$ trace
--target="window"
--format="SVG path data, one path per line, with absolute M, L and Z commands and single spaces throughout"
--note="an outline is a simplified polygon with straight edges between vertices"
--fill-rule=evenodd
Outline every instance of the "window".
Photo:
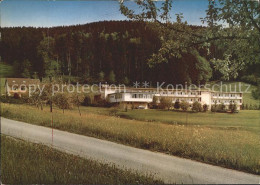
M 25 90 L 25 86 L 21 86 L 21 90 L 24 91 Z
M 139 94 L 139 98 L 143 98 L 143 94 Z

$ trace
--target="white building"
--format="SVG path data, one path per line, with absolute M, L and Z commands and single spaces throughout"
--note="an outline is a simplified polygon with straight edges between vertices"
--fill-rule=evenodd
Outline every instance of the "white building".
M 239 92 L 220 92 L 205 90 L 169 90 L 161 89 L 159 90 L 155 88 L 115 88 L 117 87 L 111 88 L 107 87 L 105 88 L 101 88 L 101 98 L 105 99 L 111 103 L 119 103 L 130 108 L 134 107 L 135 108 L 141 106 L 146 109 L 147 109 L 152 102 L 155 95 L 159 99 L 162 97 L 166 97 L 171 98 L 173 103 L 177 101 L 182 102 L 180 101 L 185 101 L 191 104 L 196 101 L 202 104 L 206 104 L 210 107 L 215 104 L 223 104 L 227 106 L 232 102 L 237 104 L 238 109 L 240 109 L 242 102 L 242 98 L 243 94 Z

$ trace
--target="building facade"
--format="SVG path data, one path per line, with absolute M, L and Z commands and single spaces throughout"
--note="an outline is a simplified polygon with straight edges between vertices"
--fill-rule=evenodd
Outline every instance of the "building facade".
M 153 88 L 126 88 L 122 89 L 118 88 L 101 88 L 101 98 L 106 99 L 108 102 L 121 104 L 128 108 L 142 108 L 146 109 L 150 107 L 150 106 L 153 101 L 154 96 L 158 97 L 158 104 L 161 97 L 166 97 L 172 99 L 172 103 L 184 101 L 188 102 L 191 106 L 195 101 L 200 102 L 203 106 L 203 104 L 207 104 L 210 109 L 212 105 L 217 104 L 224 104 L 227 108 L 231 102 L 236 104 L 238 109 L 240 109 L 243 102 L 243 94 L 240 92 L 220 92 L 205 90 L 170 90 L 160 89 L 160 90 Z

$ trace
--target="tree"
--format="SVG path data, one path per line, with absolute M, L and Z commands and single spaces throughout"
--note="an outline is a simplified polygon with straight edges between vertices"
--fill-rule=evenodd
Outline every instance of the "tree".
M 22 77 L 29 78 L 31 77 L 31 73 L 30 75 L 31 69 L 31 64 L 29 60 L 24 60 L 22 64 L 23 71 L 22 72 Z
M 55 95 L 53 98 L 53 103 L 59 107 L 59 108 L 63 110 L 63 114 L 65 109 L 70 109 L 72 108 L 72 104 L 73 105 L 68 93 L 64 93 L 60 92 L 56 94 Z
M 207 112 L 209 108 L 207 104 L 204 104 L 203 107 L 203 111 L 206 112 Z
M 73 93 L 75 94 L 72 94 L 72 101 L 73 105 L 77 106 L 80 116 L 81 116 L 80 105 L 84 102 L 85 96 L 81 94 L 77 93 Z
M 40 93 L 40 91 L 38 87 L 34 92 L 31 93 L 28 99 L 28 103 L 32 105 L 36 105 L 36 106 L 38 109 L 40 105 L 41 109 L 42 111 L 43 109 L 43 101 L 44 101 Z
M 217 106 L 217 111 L 220 112 L 226 112 L 226 105 L 225 107 L 224 103 L 222 103 Z
M 158 108 L 159 97 L 157 96 L 153 96 L 153 100 L 151 104 L 152 108 Z
M 260 80 L 258 80 L 256 89 L 252 90 L 252 97 L 257 100 L 260 99 Z
M 163 109 L 167 108 L 169 110 L 172 106 L 172 99 L 167 97 L 162 97 L 160 100 L 160 108 Z
M 125 85 L 128 85 L 129 84 L 129 80 L 126 76 L 123 81 L 124 86 Z
M 192 105 L 192 111 L 198 112 L 202 112 L 202 108 L 201 103 L 200 103 L 196 101 L 196 103 L 195 101 Z
M 110 72 L 108 78 L 109 83 L 113 84 L 113 83 L 117 82 L 116 81 L 115 77 L 116 79 L 115 74 L 113 70 L 111 71 Z
M 5 64 L 1 62 L 0 65 L 0 77 L 9 77 L 13 75 L 14 73 L 13 67 L 11 65 Z
M 99 81 L 102 82 L 104 82 L 104 76 L 105 76 L 103 71 L 101 71 L 98 76 L 99 77 Z
M 180 107 L 183 111 L 187 111 L 189 108 L 189 103 L 185 101 L 183 101 L 180 103 Z
M 229 109 L 231 112 L 232 113 L 236 112 L 237 108 L 237 107 L 236 103 L 234 103 L 230 102 L 229 107 Z
M 175 109 L 180 109 L 180 102 L 179 101 L 175 101 L 174 106 Z
M 209 0 L 209 4 L 206 17 L 201 19 L 203 23 L 207 23 L 208 27 L 206 28 L 199 28 L 194 29 L 185 22 L 182 21 L 183 17 L 181 13 L 176 15 L 176 21 L 172 22 L 170 15 L 172 7 L 173 0 L 165 0 L 159 8 L 154 0 L 137 0 L 135 1 L 142 11 L 137 13 L 133 10 L 128 8 L 124 1 L 120 1 L 120 7 L 121 13 L 129 19 L 154 22 L 157 26 L 152 26 L 159 31 L 162 44 L 160 48 L 152 56 L 149 60 L 150 67 L 162 62 L 168 62 L 170 58 L 175 57 L 180 58 L 186 53 L 192 53 L 201 49 L 208 51 L 208 58 L 210 58 L 216 70 L 220 71 L 225 79 L 236 78 L 238 75 L 238 71 L 240 70 L 249 63 L 259 63 L 260 59 L 260 24 L 259 19 L 260 11 L 259 6 L 257 1 L 243 1 L 221 0 L 217 1 Z M 212 49 L 219 49 L 222 54 L 216 55 L 211 53 Z

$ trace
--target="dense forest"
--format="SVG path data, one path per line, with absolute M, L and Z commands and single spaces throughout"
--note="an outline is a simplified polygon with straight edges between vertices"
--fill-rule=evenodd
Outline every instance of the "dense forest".
M 147 62 L 150 57 L 160 46 L 160 34 L 153 28 L 152 23 L 132 21 L 104 21 L 82 25 L 68 26 L 64 27 L 42 28 L 23 27 L 13 28 L 1 28 L 2 38 L 0 44 L 1 60 L 5 64 L 13 67 L 13 77 L 22 77 L 41 78 L 54 76 L 81 82 L 82 83 L 91 83 L 99 81 L 113 83 L 128 83 L 136 81 L 161 82 L 165 82 L 174 84 L 187 82 L 197 84 L 202 84 L 210 80 L 219 80 L 221 76 L 213 67 L 209 61 L 209 57 L 203 49 L 189 54 L 185 54 L 180 58 L 171 58 L 168 63 L 162 63 L 158 64 L 152 68 L 148 66 Z M 240 78 L 249 74 L 258 73 L 255 66 L 249 66 L 247 69 L 241 72 Z M 220 53 L 213 48 L 211 55 L 215 55 Z M 199 29 L 207 29 L 201 27 Z

